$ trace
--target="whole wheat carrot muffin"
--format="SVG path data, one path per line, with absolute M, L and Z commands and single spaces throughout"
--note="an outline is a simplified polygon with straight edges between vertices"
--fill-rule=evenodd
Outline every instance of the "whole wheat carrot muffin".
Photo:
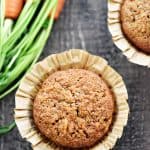
M 124 0 L 123 4 L 121 8 L 121 22 L 122 28 L 124 33 L 131 43 L 141 50 L 147 53 L 150 53 L 150 0 Z
M 50 140 L 57 144 L 65 147 L 74 148 L 78 148 L 89 147 L 93 145 L 102 139 L 108 132 L 112 122 L 115 109 L 114 97 L 111 91 L 108 86 L 102 78 L 96 74 L 90 71 L 82 69 L 70 69 L 62 71 L 58 71 L 50 75 L 43 83 L 36 96 L 34 100 L 33 109 L 33 115 L 34 121 L 36 125 L 42 134 L 46 136 Z

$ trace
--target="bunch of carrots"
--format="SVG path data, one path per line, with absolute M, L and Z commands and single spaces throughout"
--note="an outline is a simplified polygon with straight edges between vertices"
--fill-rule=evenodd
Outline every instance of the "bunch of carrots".
M 0 3 L 0 43 L 0 99 L 1 99 L 16 88 L 19 84 L 20 81 L 24 75 L 30 68 L 38 59 L 43 49 L 51 31 L 53 24 L 54 20 L 57 20 L 64 6 L 65 0 L 26 0 L 1 0 Z M 0 127 L 0 135 L 5 134 L 11 130 L 15 127 L 15 122 L 10 123 L 12 124 L 6 126 Z

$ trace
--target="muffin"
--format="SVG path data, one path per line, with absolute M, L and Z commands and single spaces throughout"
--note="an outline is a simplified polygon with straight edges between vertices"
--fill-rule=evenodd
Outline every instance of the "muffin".
M 121 76 L 113 69 L 108 65 L 106 60 L 98 56 L 91 55 L 85 51 L 76 49 L 63 52 L 63 53 L 51 55 L 42 61 L 38 63 L 32 68 L 30 72 L 25 75 L 17 91 L 15 101 L 16 102 L 15 109 L 15 120 L 21 136 L 31 143 L 34 150 L 38 150 L 73 149 L 87 148 L 93 150 L 99 149 L 108 150 L 113 148 L 118 138 L 122 136 L 124 126 L 127 124 L 129 109 L 127 101 L 128 96 L 126 88 Z
M 130 62 L 135 63 L 141 65 L 150 67 L 150 18 L 149 13 L 150 15 L 150 8 L 149 10 L 150 5 L 150 1 L 144 0 L 109 0 L 108 3 L 108 27 L 112 35 L 112 38 L 115 44 L 123 53 L 127 57 Z
M 112 122 L 114 110 L 114 99 L 111 91 L 108 86 L 101 77 L 94 73 L 90 71 L 82 69 L 69 69 L 62 71 L 58 71 L 52 74 L 44 81 L 35 98 L 33 106 L 33 116 L 35 123 L 39 129 L 47 138 L 60 145 L 71 148 L 80 148 L 92 146 L 103 137 L 107 133 Z
M 121 23 L 123 31 L 127 38 L 138 48 L 147 53 L 150 53 L 150 1 L 144 0 L 125 0 L 123 4 L 122 3 L 121 12 Z

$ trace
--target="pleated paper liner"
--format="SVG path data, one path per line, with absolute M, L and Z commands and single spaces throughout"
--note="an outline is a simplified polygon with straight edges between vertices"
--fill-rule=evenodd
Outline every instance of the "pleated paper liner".
M 116 102 L 117 111 L 113 125 L 111 130 L 105 138 L 98 144 L 90 149 L 97 150 L 108 150 L 113 148 L 118 138 L 122 136 L 124 126 L 127 124 L 129 109 L 127 101 L 128 97 L 127 91 L 124 83 L 121 76 L 107 64 L 107 61 L 100 57 L 92 55 L 85 51 L 76 49 L 71 49 L 73 50 L 66 51 L 62 53 L 56 54 L 51 55 L 35 65 L 30 72 L 27 73 L 21 82 L 19 89 L 17 91 L 15 99 L 16 103 L 15 108 L 15 120 L 20 133 L 22 137 L 27 139 L 31 143 L 34 150 L 58 150 L 63 149 L 50 142 L 51 141 L 46 141 L 36 128 L 33 122 L 32 113 L 32 106 L 34 98 L 35 97 L 40 85 L 48 75 L 58 70 L 62 70 L 70 68 L 81 68 L 89 70 L 101 75 L 106 82 L 107 82 L 114 94 Z
M 111 34 L 112 34 L 112 38 L 115 44 L 122 52 L 128 59 L 131 62 L 140 65 L 150 67 L 150 55 L 147 55 L 147 54 L 140 51 L 130 43 L 124 35 L 121 28 L 120 16 L 120 12 L 121 6 L 124 0 L 108 0 L 108 27 Z

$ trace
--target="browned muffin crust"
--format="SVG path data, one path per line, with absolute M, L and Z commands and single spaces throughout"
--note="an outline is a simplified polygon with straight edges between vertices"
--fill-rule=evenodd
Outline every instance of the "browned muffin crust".
M 42 134 L 46 136 L 49 140 L 54 142 L 59 145 L 66 147 L 75 148 L 79 148 L 88 147 L 94 145 L 98 141 L 103 138 L 108 131 L 112 122 L 113 115 L 115 106 L 113 94 L 107 85 L 103 80 L 103 79 L 93 72 L 82 69 L 71 69 L 64 71 L 58 71 L 49 76 L 44 82 L 36 97 L 34 101 L 33 110 L 33 115 L 36 126 L 37 126 Z
M 124 2 L 121 9 L 121 20 L 122 28 L 124 33 L 127 37 L 133 44 L 134 45 L 141 50 L 147 53 L 150 53 L 150 0 L 124 0 Z

